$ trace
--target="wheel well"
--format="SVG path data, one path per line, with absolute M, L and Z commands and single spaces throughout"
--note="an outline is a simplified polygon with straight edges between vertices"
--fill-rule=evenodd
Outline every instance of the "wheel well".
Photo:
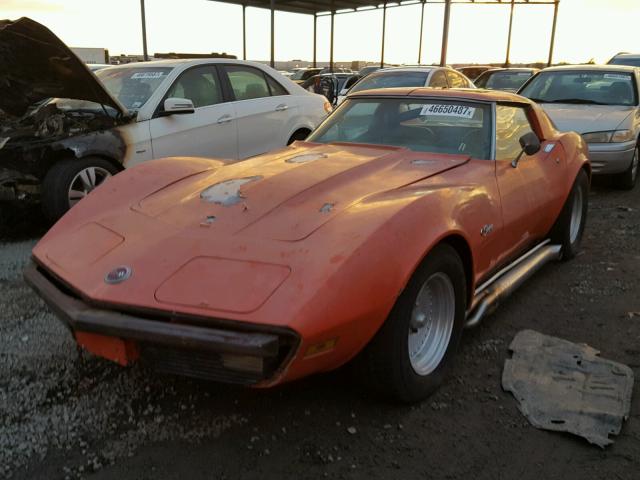
M 440 243 L 444 243 L 449 245 L 457 252 L 461 259 L 464 267 L 467 293 L 467 305 L 470 305 L 473 298 L 473 259 L 471 250 L 466 240 L 461 235 L 452 235 L 443 239 Z
M 66 160 L 81 160 L 88 157 L 96 157 L 107 161 L 110 163 L 120 171 L 125 170 L 122 164 L 112 157 L 102 154 L 89 154 L 78 157 L 70 150 L 66 149 L 59 152 L 58 151 L 56 157 L 55 155 L 55 160 L 50 162 L 49 166 L 47 167 L 47 171 L 56 163 Z
M 305 138 L 311 133 L 311 129 L 307 128 L 299 128 L 292 134 L 287 144 L 289 145 L 289 144 L 293 143 L 293 141 L 297 140 L 301 140 Z

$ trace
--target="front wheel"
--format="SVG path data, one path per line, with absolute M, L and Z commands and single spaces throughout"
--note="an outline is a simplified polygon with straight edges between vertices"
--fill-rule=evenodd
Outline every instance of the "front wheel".
M 87 157 L 80 159 L 69 159 L 63 160 L 53 165 L 44 178 L 42 189 L 42 207 L 46 217 L 53 222 L 57 220 L 72 207 L 98 186 L 120 170 L 108 160 L 98 157 Z
M 442 383 L 451 365 L 464 328 L 466 297 L 465 271 L 460 257 L 451 246 L 443 244 L 433 249 L 415 272 L 384 324 L 358 359 L 361 374 L 367 385 L 385 396 L 404 402 L 413 402 L 421 400 L 433 393 Z
M 636 146 L 632 160 L 632 161 L 629 167 L 626 171 L 619 174 L 615 177 L 615 182 L 617 187 L 621 189 L 628 190 L 633 189 L 637 181 L 639 162 L 640 164 L 640 147 Z
M 572 189 L 554 228 L 551 235 L 552 242 L 562 246 L 562 260 L 569 260 L 573 258 L 577 255 L 583 235 L 587 217 L 588 207 L 589 179 L 583 169 L 578 174 L 574 182 Z

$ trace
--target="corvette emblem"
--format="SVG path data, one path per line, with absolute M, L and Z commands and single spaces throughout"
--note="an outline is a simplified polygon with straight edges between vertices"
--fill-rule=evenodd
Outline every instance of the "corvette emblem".
M 132 274 L 132 269 L 127 266 L 120 266 L 107 273 L 104 279 L 105 283 L 110 284 L 118 284 L 123 282 L 130 278 Z

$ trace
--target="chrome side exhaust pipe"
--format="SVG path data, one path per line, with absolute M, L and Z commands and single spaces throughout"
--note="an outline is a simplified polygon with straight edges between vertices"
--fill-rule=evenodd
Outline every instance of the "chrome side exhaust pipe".
M 467 313 L 465 328 L 471 328 L 477 326 L 485 316 L 493 312 L 504 299 L 510 295 L 535 273 L 548 263 L 561 257 L 561 245 L 550 245 L 548 240 L 528 252 L 495 275 L 476 290 L 472 304 Z

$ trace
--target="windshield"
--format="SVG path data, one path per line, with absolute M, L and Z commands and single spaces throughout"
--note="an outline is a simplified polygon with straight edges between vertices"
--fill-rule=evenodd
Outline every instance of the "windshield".
M 506 90 L 517 91 L 533 73 L 529 72 L 499 71 L 497 72 L 487 72 L 483 74 L 475 81 L 475 85 L 479 88 L 483 88 L 501 90 Z
M 171 67 L 138 67 L 134 68 L 118 67 L 113 67 L 95 72 L 96 75 L 102 82 L 111 95 L 118 99 L 129 111 L 134 112 L 140 109 L 148 100 L 161 83 L 162 83 L 172 69 Z
M 607 63 L 611 64 L 616 65 L 625 65 L 629 66 L 640 67 L 640 57 L 617 57 L 612 59 Z
M 381 88 L 406 87 L 423 87 L 426 83 L 428 72 L 415 72 L 399 71 L 397 72 L 388 72 L 372 73 L 364 78 L 351 89 L 350 93 L 366 90 Z
M 635 83 L 631 73 L 611 71 L 572 71 L 557 71 L 541 72 L 536 76 L 521 90 L 520 94 L 540 103 L 566 103 L 612 105 L 636 105 L 637 103 Z
M 480 159 L 489 159 L 491 154 L 491 115 L 489 106 L 473 102 L 424 98 L 394 99 L 351 99 L 347 101 L 317 129 L 309 136 L 308 141 L 321 143 L 346 142 L 404 147 L 417 152 L 426 152 L 468 155 Z

